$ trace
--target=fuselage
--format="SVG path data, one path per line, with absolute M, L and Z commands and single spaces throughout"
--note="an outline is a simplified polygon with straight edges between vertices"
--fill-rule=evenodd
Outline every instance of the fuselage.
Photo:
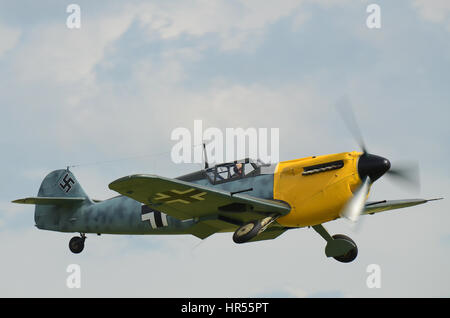
M 358 175 L 357 162 L 361 153 L 355 152 L 346 152 L 332 155 L 316 156 L 281 162 L 271 165 L 258 167 L 250 174 L 228 180 L 219 180 L 212 178 L 207 169 L 181 176 L 176 179 L 216 188 L 230 192 L 245 191 L 245 194 L 259 198 L 283 201 L 291 207 L 289 214 L 278 218 L 276 222 L 282 227 L 301 227 L 319 224 L 333 220 L 339 217 L 339 213 L 343 206 L 352 195 L 352 191 L 362 182 Z M 75 209 L 71 207 L 49 206 L 36 206 L 35 220 L 37 228 L 66 232 L 121 234 L 190 234 L 198 221 L 194 219 L 181 221 L 167 215 L 162 212 L 150 209 L 139 202 L 125 196 L 118 196 L 107 200 L 95 203 L 91 201 L 84 203 Z M 51 183 L 53 178 L 57 181 L 61 176 L 55 172 L 55 176 L 49 175 L 46 183 Z M 44 182 L 38 195 L 46 196 Z M 234 231 L 236 226 L 231 225 L 226 231 Z

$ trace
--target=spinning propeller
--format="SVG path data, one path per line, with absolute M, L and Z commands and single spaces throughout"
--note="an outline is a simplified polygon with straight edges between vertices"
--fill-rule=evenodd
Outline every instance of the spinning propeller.
M 339 215 L 355 223 L 364 210 L 365 204 L 371 184 L 381 177 L 385 174 L 395 180 L 411 188 L 419 189 L 420 185 L 419 176 L 418 164 L 414 163 L 409 163 L 397 164 L 392 168 L 389 160 L 380 156 L 369 153 L 366 147 L 361 133 L 348 99 L 344 98 L 337 105 L 339 111 L 346 125 L 357 142 L 363 153 L 360 157 L 358 163 L 358 174 L 363 182 L 354 193 L 353 197 L 349 200 Z

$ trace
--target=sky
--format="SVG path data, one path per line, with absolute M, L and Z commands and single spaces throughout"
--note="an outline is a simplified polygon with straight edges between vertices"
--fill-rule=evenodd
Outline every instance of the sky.
M 450 2 L 443 0 L 353 1 L 347 0 L 209 1 L 201 0 L 179 1 L 0 1 L 0 180 L 0 297 L 450 297 L 450 262 L 449 197 L 450 77 Z M 280 161 L 360 149 L 335 109 L 342 97 L 351 103 L 369 151 L 390 159 L 393 165 L 408 159 L 420 164 L 421 190 L 415 193 L 383 177 L 371 189 L 370 200 L 443 197 L 447 199 L 424 205 L 365 217 L 356 231 L 344 219 L 324 224 L 331 234 L 347 234 L 359 245 L 358 259 L 346 265 L 324 257 L 324 240 L 309 228 L 292 230 L 274 240 L 241 245 L 232 243 L 231 233 L 217 234 L 202 241 L 192 236 L 140 236 L 88 235 L 84 252 L 74 256 L 67 245 L 73 234 L 43 231 L 34 227 L 33 206 L 11 204 L 14 199 L 36 195 L 43 177 L 53 170 L 69 166 L 90 197 L 103 200 L 116 195 L 107 185 L 121 176 L 142 172 L 174 177 L 200 169 L 200 164 L 176 164 L 171 161 L 171 132 L 179 126 L 192 130 L 195 120 L 202 120 L 205 128 L 279 128 Z M 68 29 L 66 7 L 73 2 L 80 6 L 81 29 Z M 369 29 L 366 24 L 368 6 L 374 3 L 380 6 L 381 29 Z M 77 263 L 81 269 L 81 288 L 67 288 L 68 265 Z M 367 288 L 368 265 L 377 264 L 381 271 L 381 288 Z

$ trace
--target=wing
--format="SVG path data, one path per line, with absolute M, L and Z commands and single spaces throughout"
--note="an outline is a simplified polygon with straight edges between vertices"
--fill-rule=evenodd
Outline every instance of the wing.
M 400 200 L 396 200 L 386 201 L 388 200 L 373 202 L 367 202 L 364 209 L 363 214 L 372 214 L 390 210 L 408 207 L 423 204 L 432 201 L 440 200 L 443 198 L 438 198 L 436 199 L 414 199 Z
M 290 212 L 290 208 L 287 204 L 277 201 L 261 199 L 243 194 L 233 194 L 229 192 L 213 188 L 179 180 L 161 177 L 154 175 L 133 175 L 121 178 L 111 183 L 109 188 L 140 202 L 150 206 L 171 216 L 181 220 L 192 219 L 196 218 L 208 220 L 214 215 L 214 222 L 225 222 L 237 225 L 273 214 L 280 215 L 285 215 Z

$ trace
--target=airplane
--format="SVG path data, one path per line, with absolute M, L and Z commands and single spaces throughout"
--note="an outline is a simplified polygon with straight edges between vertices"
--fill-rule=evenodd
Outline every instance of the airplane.
M 233 232 L 233 241 L 237 244 L 274 239 L 290 229 L 311 227 L 326 241 L 325 255 L 343 263 L 353 262 L 358 254 L 357 244 L 349 237 L 342 234 L 330 235 L 323 224 L 343 217 L 355 224 L 359 216 L 418 205 L 443 198 L 425 199 L 388 200 L 371 202 L 367 201 L 371 185 L 386 173 L 408 180 L 409 176 L 401 169 L 392 169 L 389 159 L 369 153 L 360 139 L 361 152 L 355 151 L 327 155 L 313 156 L 270 164 L 248 158 L 209 166 L 206 156 L 204 169 L 175 178 L 168 178 L 151 174 L 134 174 L 117 179 L 109 184 L 110 189 L 120 194 L 104 201 L 93 200 L 86 194 L 69 168 L 52 171 L 44 179 L 36 196 L 11 201 L 15 203 L 36 205 L 34 216 L 36 228 L 44 230 L 81 233 L 69 241 L 70 251 L 77 254 L 83 251 L 87 234 L 168 235 L 191 234 L 203 240 L 216 233 Z

